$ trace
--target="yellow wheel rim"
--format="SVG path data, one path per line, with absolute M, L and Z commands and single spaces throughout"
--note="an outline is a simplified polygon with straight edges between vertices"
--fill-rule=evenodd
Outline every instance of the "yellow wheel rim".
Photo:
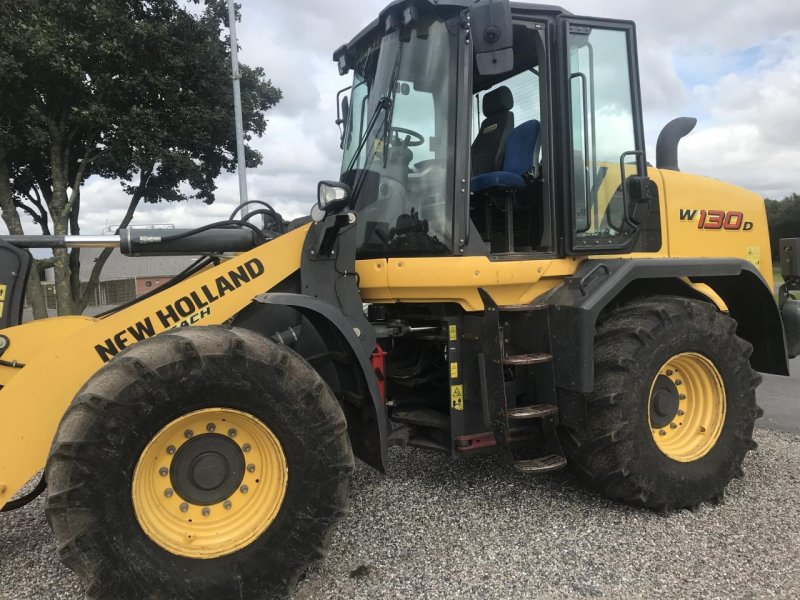
M 658 449 L 671 459 L 680 462 L 692 462 L 708 454 L 717 442 L 724 424 L 726 411 L 726 395 L 723 380 L 714 364 L 706 357 L 697 353 L 688 352 L 675 355 L 662 366 L 651 385 L 648 406 L 651 433 Z
M 235 552 L 247 546 L 261 535 L 275 519 L 284 500 L 288 478 L 287 461 L 279 440 L 265 424 L 249 414 L 232 409 L 212 408 L 188 413 L 171 422 L 156 434 L 144 449 L 135 468 L 132 483 L 132 502 L 139 524 L 151 540 L 173 554 L 196 559 L 210 559 Z

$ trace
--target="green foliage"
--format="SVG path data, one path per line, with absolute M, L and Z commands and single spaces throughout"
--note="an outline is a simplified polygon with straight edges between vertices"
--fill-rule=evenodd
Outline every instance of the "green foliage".
M 765 203 L 770 233 L 770 241 L 774 261 L 779 259 L 778 253 L 779 247 L 778 243 L 781 238 L 800 237 L 800 194 L 794 193 L 780 200 L 765 199 Z
M 80 162 L 88 162 L 81 178 L 94 174 L 131 180 L 143 170 L 153 170 L 143 194 L 144 201 L 183 200 L 194 195 L 209 203 L 214 201 L 214 178 L 223 171 L 235 169 L 235 141 L 228 41 L 223 35 L 228 22 L 225 2 L 209 0 L 202 15 L 193 16 L 175 0 L 142 1 L 138 0 L 18 0 L 3 4 L 0 18 L 6 25 L 0 52 L 0 74 L 4 100 L 0 107 L 0 123 L 6 123 L 6 136 L 0 139 L 0 148 L 27 151 L 23 160 L 15 157 L 23 189 L 33 181 L 47 188 L 49 164 L 39 165 L 34 162 L 50 162 L 48 143 L 62 142 L 60 150 L 68 156 L 67 184 L 73 184 Z M 245 131 L 261 136 L 267 127 L 264 112 L 280 101 L 281 93 L 266 80 L 263 69 L 242 66 L 242 88 Z M 247 153 L 248 166 L 258 166 L 262 157 L 250 148 Z M 188 193 L 179 186 L 187 181 L 193 190 Z M 15 98 L 16 106 L 4 105 Z

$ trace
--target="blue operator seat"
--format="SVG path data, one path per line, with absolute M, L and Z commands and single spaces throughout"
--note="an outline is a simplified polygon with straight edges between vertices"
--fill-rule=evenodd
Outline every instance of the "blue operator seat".
M 524 175 L 532 170 L 534 163 L 535 152 L 539 134 L 540 124 L 538 120 L 529 120 L 514 128 L 507 138 L 503 166 L 503 170 L 479 174 L 471 178 L 471 193 L 484 192 L 490 190 L 519 190 L 526 186 Z

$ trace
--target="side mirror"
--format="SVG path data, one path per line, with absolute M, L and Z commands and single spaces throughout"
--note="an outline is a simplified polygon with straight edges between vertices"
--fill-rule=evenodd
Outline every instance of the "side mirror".
M 514 66 L 513 37 L 513 32 L 511 12 L 509 0 L 480 0 L 469 9 L 471 37 L 475 55 L 475 61 L 479 75 L 498 75 L 512 70 Z
M 344 183 L 329 181 L 321 181 L 318 185 L 318 199 L 317 206 L 323 211 L 327 213 L 335 212 L 347 206 L 350 200 L 352 193 L 350 186 Z
M 779 240 L 781 270 L 782 276 L 786 282 L 794 281 L 800 279 L 800 238 L 785 238 Z
M 658 187 L 648 176 L 630 176 L 622 186 L 627 189 L 627 195 L 629 203 L 628 208 L 630 216 L 630 221 L 638 226 L 644 224 L 648 217 L 651 207 L 658 204 Z
M 337 117 L 336 125 L 340 127 L 340 149 L 344 148 L 345 137 L 347 133 L 347 126 L 349 114 L 349 97 L 345 95 L 341 98 L 340 111 Z

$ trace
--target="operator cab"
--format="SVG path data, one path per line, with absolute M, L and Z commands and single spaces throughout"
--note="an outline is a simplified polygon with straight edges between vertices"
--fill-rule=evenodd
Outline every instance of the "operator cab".
M 353 82 L 341 106 L 343 160 L 340 180 L 347 185 L 348 206 L 357 212 L 357 258 L 486 255 L 496 260 L 655 250 L 661 247 L 659 207 L 646 171 L 633 23 L 574 17 L 559 7 L 455 0 L 398 0 L 385 8 L 380 17 L 334 55 L 342 74 L 353 71 Z

